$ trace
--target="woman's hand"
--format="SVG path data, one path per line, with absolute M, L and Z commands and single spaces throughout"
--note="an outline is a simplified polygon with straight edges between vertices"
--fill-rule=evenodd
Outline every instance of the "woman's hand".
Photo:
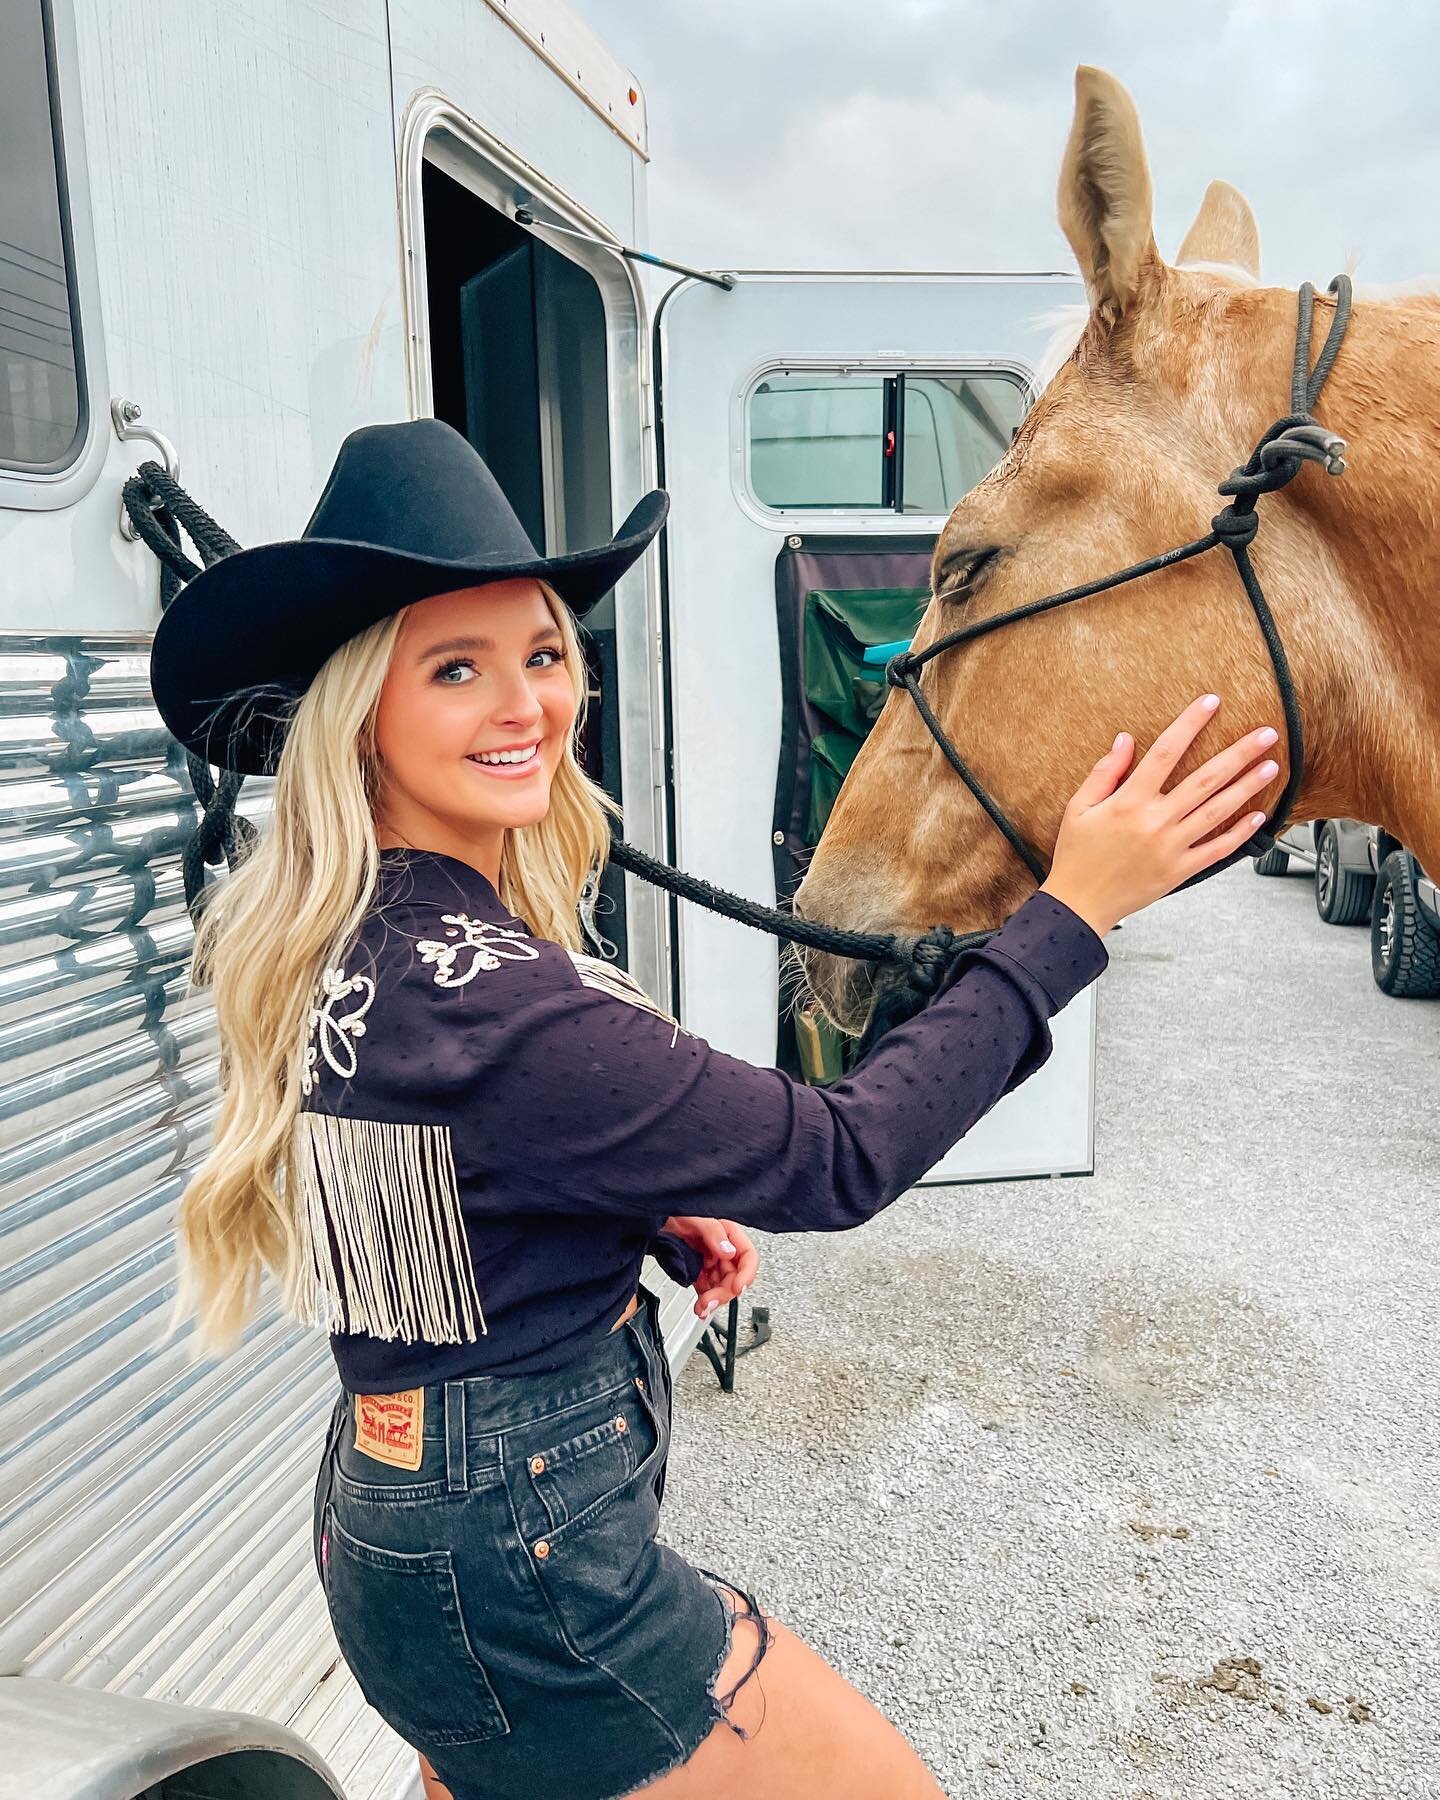
M 1267 813 L 1247 808 L 1240 820 L 1214 839 L 1201 843 L 1278 776 L 1278 764 L 1266 755 L 1279 736 L 1272 727 L 1250 735 L 1217 754 L 1167 792 L 1162 786 L 1221 703 L 1212 694 L 1195 701 L 1159 737 L 1127 777 L 1135 740 L 1123 731 L 1071 799 L 1061 825 L 1051 870 L 1041 889 L 1059 899 L 1102 936 L 1122 918 L 1137 911 L 1244 845 L 1264 822 Z
M 738 1298 L 753 1280 L 758 1269 L 758 1252 L 745 1231 L 732 1221 L 690 1216 L 675 1216 L 666 1220 L 661 1230 L 678 1237 L 702 1254 L 705 1262 L 694 1283 L 698 1298 L 694 1308 L 697 1316 L 707 1322 L 722 1304 Z

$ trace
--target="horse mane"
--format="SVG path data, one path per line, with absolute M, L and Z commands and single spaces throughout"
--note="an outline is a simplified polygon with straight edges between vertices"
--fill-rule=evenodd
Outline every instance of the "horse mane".
M 1037 395 L 1045 389 L 1069 360 L 1075 349 L 1090 315 L 1088 303 L 1074 303 L 1051 309 L 1034 316 L 1032 322 L 1038 329 L 1050 331 L 1050 335 L 1038 361 L 1034 377 L 1034 387 Z M 1237 285 L 1252 288 L 1262 285 L 1251 272 L 1236 264 L 1195 261 L 1174 265 L 1185 270 L 1218 275 Z
M 1037 329 L 1049 331 L 1050 335 L 1040 355 L 1032 379 L 1036 396 L 1042 393 L 1072 356 L 1090 316 L 1089 306 L 1085 303 L 1074 303 L 1048 309 L 1032 317 L 1032 322 Z
M 1048 330 L 1050 334 L 1038 360 L 1033 377 L 1035 395 L 1041 394 L 1073 355 L 1091 313 L 1087 303 L 1076 303 L 1050 309 L 1032 316 L 1031 322 L 1038 330 Z M 1440 301 L 1440 277 L 1418 277 L 1391 283 L 1355 283 L 1354 297 L 1357 302 L 1386 305 Z M 1206 273 L 1222 277 L 1240 287 L 1257 288 L 1265 284 L 1240 265 L 1197 261 L 1173 265 L 1189 272 Z M 1353 275 L 1355 259 L 1347 259 L 1346 272 Z
M 1430 276 L 1410 279 L 1389 283 L 1354 284 L 1354 296 L 1357 301 L 1399 305 L 1421 301 L 1440 301 L 1440 277 Z

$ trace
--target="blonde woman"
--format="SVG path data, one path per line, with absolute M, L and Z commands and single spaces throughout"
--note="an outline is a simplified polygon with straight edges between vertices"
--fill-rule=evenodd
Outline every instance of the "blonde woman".
M 906 1191 L 997 1099 L 1046 1061 L 1049 1018 L 1105 967 L 1104 932 L 1252 835 L 1255 816 L 1234 817 L 1273 774 L 1267 737 L 1246 737 L 1166 792 L 1162 782 L 1219 704 L 1197 700 L 1125 778 L 1134 747 L 1123 733 L 1069 805 L 1049 879 L 985 948 L 966 954 L 919 1016 L 889 1033 L 846 1080 L 822 1091 L 710 1049 L 584 948 L 578 902 L 605 859 L 612 804 L 575 761 L 586 679 L 575 625 L 660 529 L 667 500 L 648 495 L 608 546 L 540 558 L 480 458 L 447 425 L 422 420 L 352 433 L 302 538 L 234 554 L 193 580 L 163 616 L 151 666 L 157 704 L 180 741 L 217 765 L 275 774 L 274 815 L 251 858 L 213 895 L 197 935 L 195 977 L 211 986 L 222 1040 L 222 1098 L 213 1144 L 180 1206 L 181 1318 L 193 1311 L 206 1349 L 234 1346 L 268 1267 L 292 1313 L 328 1329 L 341 1381 L 315 1491 L 315 1557 L 339 1643 L 366 1697 L 421 1754 L 428 1791 L 462 1800 L 612 1800 L 636 1792 L 677 1800 L 733 1789 L 759 1800 L 918 1800 L 941 1792 L 913 1749 L 870 1704 L 740 1587 L 692 1566 L 656 1539 L 670 1436 L 671 1384 L 653 1297 L 637 1283 L 647 1249 L 696 1291 L 702 1316 L 749 1285 L 758 1259 L 743 1227 L 809 1232 L 857 1227 Z

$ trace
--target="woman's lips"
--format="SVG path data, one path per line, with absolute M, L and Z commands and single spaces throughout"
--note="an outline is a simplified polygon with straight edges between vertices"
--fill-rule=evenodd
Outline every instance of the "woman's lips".
M 526 763 L 494 764 L 483 763 L 472 757 L 466 757 L 467 762 L 486 776 L 496 779 L 514 781 L 523 779 L 537 772 L 543 766 L 539 746 L 534 754 Z

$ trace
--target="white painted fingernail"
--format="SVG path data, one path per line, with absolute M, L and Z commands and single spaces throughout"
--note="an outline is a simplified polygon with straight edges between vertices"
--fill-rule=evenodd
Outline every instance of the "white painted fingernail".
M 731 1255 L 736 1254 L 736 1247 L 727 1239 L 721 1241 L 720 1246 L 721 1251 Z
M 1209 694 L 1203 697 L 1201 703 L 1204 708 L 1211 711 L 1217 709 L 1220 703 L 1219 695 Z

